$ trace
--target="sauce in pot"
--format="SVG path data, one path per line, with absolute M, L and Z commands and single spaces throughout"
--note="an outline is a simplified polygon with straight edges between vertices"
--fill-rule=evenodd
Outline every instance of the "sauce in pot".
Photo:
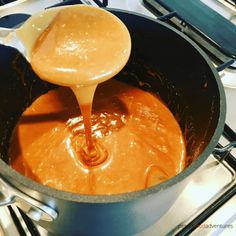
M 62 190 L 84 194 L 111 194 L 135 191 L 160 183 L 178 174 L 185 166 L 185 145 L 181 131 L 178 124 L 170 111 L 158 98 L 150 93 L 115 80 L 110 80 L 99 85 L 95 94 L 92 116 L 92 136 L 97 144 L 99 159 L 89 164 L 83 159 L 87 156 L 83 152 L 86 146 L 83 119 L 73 93 L 68 88 L 58 88 L 40 97 L 25 111 L 13 137 L 10 154 L 12 167 L 24 175 L 31 178 L 40 183 Z

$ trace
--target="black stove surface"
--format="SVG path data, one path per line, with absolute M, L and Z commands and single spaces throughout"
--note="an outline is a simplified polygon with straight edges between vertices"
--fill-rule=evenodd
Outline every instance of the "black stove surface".
M 226 19 L 218 13 L 209 7 L 199 0 L 181 0 L 183 1 L 175 0 L 145 0 L 145 2 L 150 4 L 155 7 L 156 3 L 160 4 L 164 7 L 171 12 L 175 12 L 178 17 L 189 25 L 197 30 L 202 34 L 206 35 L 216 46 L 228 56 L 234 58 L 236 57 L 236 45 L 235 41 L 236 37 L 236 26 L 231 22 Z

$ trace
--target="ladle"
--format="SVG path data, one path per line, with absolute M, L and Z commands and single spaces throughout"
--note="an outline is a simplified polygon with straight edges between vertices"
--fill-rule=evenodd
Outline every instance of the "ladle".
M 115 60 L 115 56 L 111 51 L 110 56 L 112 58 L 106 58 L 106 60 L 114 60 L 113 64 L 111 63 L 109 68 L 104 69 L 102 66 L 97 69 L 96 77 L 85 79 L 86 81 L 81 84 L 77 78 L 73 80 L 71 77 L 68 81 L 68 84 L 62 83 L 57 79 L 52 78 L 48 78 L 44 79 L 50 82 L 57 84 L 71 87 L 80 103 L 91 103 L 92 96 L 89 97 L 82 94 L 90 93 L 95 90 L 97 84 L 111 78 L 116 74 L 123 68 L 127 61 L 129 57 L 131 49 L 131 42 L 130 38 L 129 33 L 124 24 L 115 16 L 110 13 L 109 12 L 97 7 L 81 5 L 74 5 L 72 6 L 66 6 L 47 9 L 32 16 L 27 20 L 23 24 L 23 25 L 16 29 L 0 28 L 0 42 L 1 44 L 15 48 L 27 59 L 30 64 L 31 60 L 31 53 L 36 41 L 41 34 L 49 25 L 60 10 L 67 8 L 80 9 L 91 10 L 96 14 L 99 12 L 109 16 L 109 19 L 114 20 L 124 28 L 127 30 L 122 36 L 123 37 L 127 38 L 127 43 L 123 49 L 122 56 L 120 60 Z M 89 66 L 84 63 L 83 66 L 83 71 L 88 71 L 90 70 Z M 80 89 L 81 86 L 85 86 L 89 89 Z M 99 53 L 101 54 L 100 58 L 104 60 L 101 51 Z M 100 20 L 94 17 L 93 21 L 98 21 Z M 109 21 L 106 23 L 109 24 Z
M 96 13 L 101 12 L 106 13 L 113 20 L 115 19 L 122 27 L 126 29 L 125 25 L 114 15 L 105 10 L 97 7 L 81 5 L 76 5 L 59 7 L 47 9 L 36 14 L 30 17 L 18 28 L 14 29 L 4 28 L 0 27 L 0 44 L 12 47 L 16 49 L 26 58 L 29 63 L 31 62 L 31 53 L 36 41 L 41 34 L 49 25 L 60 10 L 67 8 L 71 8 L 76 9 L 76 8 L 85 9 L 89 9 Z M 127 44 L 124 46 L 126 47 L 122 56 L 122 60 L 119 61 L 115 61 L 116 65 L 115 67 L 113 64 L 113 68 L 110 68 L 112 72 L 111 75 L 104 74 L 98 75 L 99 79 L 95 78 L 98 82 L 102 82 L 112 77 L 120 71 L 126 63 L 129 57 L 131 49 L 131 42 L 128 30 L 121 36 L 127 38 Z M 66 86 L 77 85 L 79 81 L 73 82 L 68 84 L 60 84 Z M 108 61 L 114 56 L 111 51 L 110 58 L 107 58 Z M 90 81 L 89 85 L 97 83 Z M 79 84 L 80 85 L 88 85 L 89 84 Z M 83 65 L 84 68 L 90 70 L 87 68 Z M 48 82 L 54 82 L 53 80 Z M 99 56 L 102 58 L 103 55 Z M 98 21 L 100 19 L 95 19 Z M 109 25 L 109 22 L 106 23 Z M 102 67 L 100 71 L 103 69 Z M 100 77 L 104 77 L 103 79 Z

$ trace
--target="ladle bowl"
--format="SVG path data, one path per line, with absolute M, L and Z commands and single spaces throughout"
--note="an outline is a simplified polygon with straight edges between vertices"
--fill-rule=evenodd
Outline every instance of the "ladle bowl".
M 81 28 L 75 31 L 69 33 L 80 35 L 79 41 L 74 41 L 70 38 L 63 41 L 63 54 L 58 52 L 58 56 L 64 56 L 64 50 L 69 56 L 71 55 L 77 58 L 79 66 L 79 72 L 80 78 L 76 77 L 78 73 L 67 73 L 68 70 L 73 71 L 74 68 L 61 67 L 55 68 L 63 74 L 65 69 L 65 76 L 70 78 L 64 82 L 58 83 L 59 80 L 50 75 L 49 70 L 46 70 L 47 78 L 40 77 L 49 82 L 65 86 L 84 85 L 93 85 L 104 81 L 111 78 L 119 72 L 125 65 L 129 58 L 131 50 L 131 41 L 129 33 L 123 22 L 113 14 L 106 10 L 94 6 L 78 5 L 72 5 L 47 9 L 36 14 L 28 18 L 20 27 L 16 29 L 0 28 L 0 44 L 12 47 L 16 49 L 31 63 L 33 49 L 44 30 L 51 24 L 59 12 L 66 9 L 75 11 L 69 14 L 78 14 L 80 18 L 86 19 L 79 24 Z M 85 80 L 80 84 L 81 77 L 89 78 L 91 71 L 92 70 L 93 77 Z M 93 62 L 92 59 L 95 54 L 97 61 L 95 67 L 91 66 Z M 62 49 L 56 45 L 57 41 L 54 40 L 54 51 Z M 114 34 L 120 37 L 116 40 L 108 35 Z M 48 63 L 41 60 L 39 60 L 42 65 Z M 105 23 L 99 24 L 99 22 L 104 18 Z M 66 65 L 67 57 L 64 57 L 64 64 Z M 119 40 L 123 40 L 122 44 L 118 45 Z M 61 24 L 58 31 L 64 28 Z M 63 38 L 70 37 L 69 35 L 63 35 Z M 115 28 L 110 29 L 109 26 L 110 25 Z M 101 44 L 95 43 L 94 47 L 93 42 L 98 42 Z M 103 45 L 107 45 L 112 44 L 108 47 Z M 65 25 L 65 29 L 69 26 Z M 101 42 L 105 42 L 102 46 Z M 87 47 L 91 44 L 91 48 Z M 58 32 L 56 30 L 56 37 Z M 95 33 L 97 31 L 99 35 Z
M 10 46 L 16 49 L 26 58 L 29 63 L 30 59 L 31 51 L 34 45 L 36 40 L 43 31 L 50 23 L 55 16 L 60 10 L 61 9 L 66 7 L 68 6 L 64 6 L 64 7 L 53 8 L 46 10 L 40 12 L 30 17 L 18 28 L 8 28 L 0 27 L 0 44 L 7 46 Z M 42 22 L 42 18 L 44 19 Z

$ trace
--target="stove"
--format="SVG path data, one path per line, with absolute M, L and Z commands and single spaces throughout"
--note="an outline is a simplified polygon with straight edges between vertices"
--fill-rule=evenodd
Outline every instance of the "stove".
M 232 149 L 230 145 L 236 144 L 236 111 L 234 102 L 236 99 L 236 27 L 236 0 L 230 0 L 118 0 L 79 0 L 75 1 L 67 0 L 22 0 L 14 1 L 0 0 L 0 25 L 3 20 L 6 24 L 10 16 L 16 20 L 24 15 L 21 14 L 32 14 L 43 9 L 54 5 L 75 4 L 85 4 L 122 9 L 137 12 L 153 18 L 157 18 L 170 24 L 193 39 L 208 55 L 217 69 L 223 83 L 226 95 L 227 108 L 225 128 L 218 147 L 227 146 L 230 151 L 223 156 L 210 155 L 208 159 L 192 176 L 187 186 L 167 213 L 157 222 L 135 236 L 178 235 L 221 235 L 236 235 L 236 151 Z M 40 227 L 33 224 L 15 205 L 5 207 L 0 207 L 0 235 L 10 236 L 25 235 L 33 235 L 41 236 L 50 234 Z M 220 35 L 216 33 L 220 31 Z M 228 41 L 231 37 L 232 41 Z

